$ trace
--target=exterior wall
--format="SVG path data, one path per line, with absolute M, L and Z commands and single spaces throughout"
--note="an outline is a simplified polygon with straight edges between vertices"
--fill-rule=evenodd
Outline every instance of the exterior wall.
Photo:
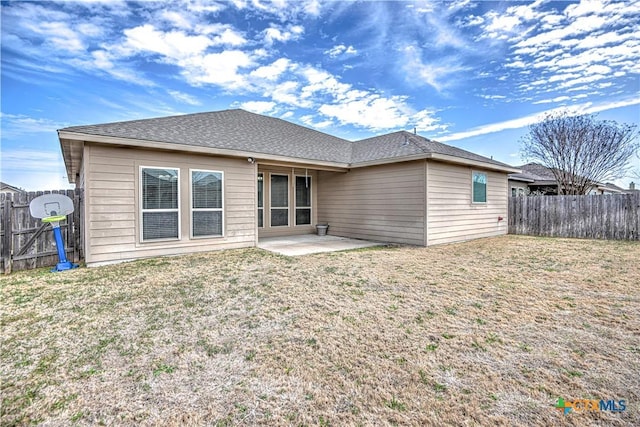
M 318 191 L 318 223 L 329 223 L 329 234 L 340 236 L 380 241 L 421 245 L 425 245 L 425 199 L 426 193 L 425 160 L 407 162 L 353 169 L 346 173 L 320 171 Z
M 86 237 L 85 256 L 87 265 L 146 257 L 180 254 L 192 252 L 255 246 L 257 240 L 255 214 L 256 174 L 256 165 L 249 164 L 245 159 L 233 159 L 210 156 L 114 147 L 86 143 L 83 157 L 85 196 L 85 233 Z M 140 242 L 140 166 L 155 167 L 171 167 L 180 169 L 180 235 L 178 241 Z M 224 236 L 211 238 L 190 238 L 189 168 L 224 171 Z
M 258 172 L 264 173 L 264 227 L 258 229 L 259 237 L 275 237 L 305 234 L 310 234 L 315 232 L 315 225 L 317 222 L 317 212 L 318 202 L 317 197 L 319 185 L 318 180 L 318 173 L 314 170 L 308 170 L 296 168 L 259 165 Z M 270 174 L 289 175 L 289 226 L 270 227 Z M 294 176 L 305 176 L 305 173 L 311 177 L 312 212 L 311 225 L 295 226 L 295 187 Z
M 527 183 L 521 181 L 509 180 L 508 181 L 508 195 L 511 196 L 514 188 L 516 191 L 516 195 L 525 195 L 525 196 L 529 194 L 529 188 L 527 184 Z M 524 192 L 524 194 L 520 193 Z
M 428 193 L 427 212 L 427 245 L 457 242 L 478 238 L 507 234 L 508 215 L 507 174 L 468 167 L 430 161 L 427 165 L 427 189 Z M 483 172 L 487 174 L 487 203 L 472 203 L 472 171 Z M 503 221 L 498 221 L 498 217 L 502 217 Z

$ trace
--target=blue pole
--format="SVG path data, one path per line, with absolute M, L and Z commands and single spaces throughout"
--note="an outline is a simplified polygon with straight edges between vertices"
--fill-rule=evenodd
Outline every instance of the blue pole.
M 68 263 L 64 247 L 64 243 L 62 239 L 62 236 L 61 231 L 59 225 L 54 225 L 53 228 L 54 235 L 56 243 L 57 250 L 59 258 L 59 263 Z
M 56 221 L 51 223 L 53 229 L 59 260 L 55 268 L 50 271 L 54 272 L 63 271 L 79 267 L 78 265 L 70 262 L 67 260 L 63 241 L 61 231 L 59 226 L 59 222 Z

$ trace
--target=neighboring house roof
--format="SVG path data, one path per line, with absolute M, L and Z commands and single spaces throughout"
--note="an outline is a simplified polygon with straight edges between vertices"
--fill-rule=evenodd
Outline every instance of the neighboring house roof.
M 0 192 L 24 192 L 25 190 L 19 188 L 0 181 Z
M 313 163 L 324 162 L 341 168 L 363 166 L 377 162 L 401 161 L 416 158 L 433 158 L 439 160 L 478 165 L 507 172 L 516 172 L 512 166 L 457 148 L 445 145 L 404 131 L 353 142 L 276 118 L 236 109 L 229 110 L 83 126 L 68 127 L 58 131 L 69 176 L 76 177 L 72 170 L 78 168 L 78 152 L 73 152 L 72 141 L 88 141 L 145 146 L 149 148 L 167 148 L 179 146 L 211 149 L 212 153 L 220 153 L 284 158 Z
M 530 163 L 517 167 L 523 171 L 522 172 L 509 174 L 508 178 L 511 180 L 521 181 L 538 185 L 546 185 L 553 184 L 557 185 L 557 182 L 554 176 L 551 168 L 535 163 Z M 624 193 L 629 191 L 617 186 L 612 183 L 594 183 L 597 189 L 604 192 L 615 193 Z
M 616 193 L 624 193 L 628 191 L 612 183 L 606 183 L 604 184 L 598 185 L 597 189 L 605 192 Z
M 519 167 L 522 171 L 522 173 L 536 181 L 554 181 L 556 180 L 554 175 L 552 169 L 537 163 L 529 163 Z

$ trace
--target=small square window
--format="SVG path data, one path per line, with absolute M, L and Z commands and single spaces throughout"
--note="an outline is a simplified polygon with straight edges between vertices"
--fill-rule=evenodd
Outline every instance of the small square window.
M 472 172 L 472 203 L 487 203 L 487 177 L 486 173 L 480 172 Z

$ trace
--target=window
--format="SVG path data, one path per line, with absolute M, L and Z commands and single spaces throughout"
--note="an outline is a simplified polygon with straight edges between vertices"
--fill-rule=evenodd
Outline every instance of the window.
M 295 176 L 296 194 L 295 208 L 296 218 L 296 225 L 311 225 L 311 177 L 305 176 Z
M 271 181 L 270 190 L 271 202 L 270 207 L 271 217 L 271 221 L 270 225 L 273 227 L 282 226 L 289 226 L 289 176 L 272 174 L 270 177 Z
M 191 229 L 192 237 L 219 236 L 223 236 L 223 172 L 199 170 L 191 170 Z
M 512 187 L 511 190 L 511 196 L 513 197 L 517 196 L 517 189 L 516 187 Z
M 179 239 L 179 170 L 171 168 L 155 168 L 141 167 L 141 205 L 142 241 L 170 239 Z
M 258 219 L 258 227 L 264 227 L 264 173 L 258 173 L 257 182 L 257 201 L 258 207 L 257 211 Z
M 472 203 L 486 203 L 487 199 L 487 177 L 486 173 L 478 172 L 472 172 Z

